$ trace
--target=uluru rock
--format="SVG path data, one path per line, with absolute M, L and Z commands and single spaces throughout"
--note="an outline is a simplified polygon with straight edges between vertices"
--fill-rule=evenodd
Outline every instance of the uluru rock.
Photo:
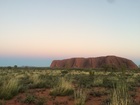
M 117 68 L 127 67 L 125 68 L 130 69 L 136 69 L 138 68 L 136 64 L 132 61 L 128 59 L 120 57 L 114 56 L 101 56 L 103 57 L 99 57 L 85 58 L 73 58 L 61 60 L 56 60 L 52 61 L 51 66 L 49 67 L 54 68 L 101 68 L 106 65 Z

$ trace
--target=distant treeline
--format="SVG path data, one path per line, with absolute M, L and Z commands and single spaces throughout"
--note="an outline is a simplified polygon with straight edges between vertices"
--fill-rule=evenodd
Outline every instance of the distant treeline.
M 16 66 L 6 66 L 0 67 L 0 69 L 33 69 L 31 70 L 36 69 L 41 70 L 48 69 L 52 69 L 49 67 L 35 67 L 27 66 L 23 66 L 19 67 L 15 65 Z
M 46 67 L 42 67 L 28 66 L 19 66 L 16 65 L 12 66 L 4 66 L 2 67 L 1 65 L 0 70 L 65 70 L 72 71 L 70 70 L 83 71 L 88 71 L 86 72 L 91 71 L 103 71 L 108 72 L 106 71 L 112 72 L 116 72 L 124 70 L 127 71 L 133 71 L 137 72 L 138 71 L 139 73 L 140 69 L 140 68 L 132 70 L 133 69 L 120 68 L 120 69 L 109 67 L 111 66 L 104 66 L 101 68 L 96 69 L 98 68 L 94 69 L 96 68 L 56 68 Z

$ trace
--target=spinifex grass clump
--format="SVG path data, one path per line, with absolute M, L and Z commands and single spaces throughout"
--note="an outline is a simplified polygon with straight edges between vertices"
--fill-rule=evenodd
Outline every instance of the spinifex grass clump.
M 120 74 L 119 79 L 116 84 L 116 87 L 114 87 L 112 95 L 112 97 L 110 105 L 132 105 L 130 97 L 128 93 L 128 86 L 125 75 L 125 71 L 123 69 L 121 76 Z
M 18 92 L 20 88 L 20 86 L 18 80 L 13 78 L 13 79 L 8 80 L 10 81 L 4 82 L 5 83 L 1 86 L 0 91 L 0 98 L 3 99 L 9 99 L 16 95 Z
M 86 100 L 87 96 L 87 92 L 85 90 L 81 89 L 78 89 L 74 91 L 74 105 L 85 105 Z
M 60 78 L 58 84 L 52 89 L 50 93 L 51 95 L 55 95 L 56 97 L 56 95 L 60 96 L 64 96 L 73 94 L 74 90 L 72 84 L 70 80 L 69 81 L 65 79 L 67 78 Z
M 32 82 L 32 88 L 39 88 L 44 86 L 45 87 L 44 85 L 45 85 L 45 82 L 43 79 L 39 78 L 40 74 L 33 74 L 30 78 Z M 44 84 L 43 84 L 43 83 L 44 83 Z

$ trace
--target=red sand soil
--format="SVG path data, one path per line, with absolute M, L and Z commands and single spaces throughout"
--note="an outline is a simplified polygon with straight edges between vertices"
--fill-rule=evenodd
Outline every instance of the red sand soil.
M 138 87 L 136 91 L 136 96 L 135 94 L 134 101 L 138 104 L 136 105 L 140 105 L 140 87 Z
M 41 97 L 45 99 L 46 100 L 47 100 L 44 105 L 74 105 L 74 100 L 73 96 L 51 96 L 49 95 L 50 91 L 49 89 L 31 89 L 33 90 L 29 90 L 25 93 L 21 93 L 16 96 L 12 99 L 10 100 L 6 100 L 4 105 L 37 105 L 34 103 L 28 104 L 23 102 L 25 99 L 27 94 L 33 95 L 41 98 Z M 103 95 L 99 97 L 95 97 L 91 95 L 89 95 L 86 102 L 86 105 L 102 105 L 103 101 L 104 101 L 110 97 L 106 95 Z M 133 97 L 135 102 L 139 105 L 140 105 L 140 87 L 137 87 L 135 96 Z M 94 89 L 99 89 L 100 91 L 100 88 L 96 88 Z

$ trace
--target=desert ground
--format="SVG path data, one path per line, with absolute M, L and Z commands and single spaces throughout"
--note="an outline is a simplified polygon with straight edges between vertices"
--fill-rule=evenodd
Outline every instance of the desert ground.
M 140 105 L 140 71 L 139 69 L 135 70 L 129 70 L 123 69 L 117 70 L 107 69 L 109 70 L 99 69 L 65 69 L 59 70 L 61 69 L 39 68 L 30 68 L 26 67 L 22 68 L 14 67 L 6 67 L 4 68 L 0 68 L 0 105 Z

